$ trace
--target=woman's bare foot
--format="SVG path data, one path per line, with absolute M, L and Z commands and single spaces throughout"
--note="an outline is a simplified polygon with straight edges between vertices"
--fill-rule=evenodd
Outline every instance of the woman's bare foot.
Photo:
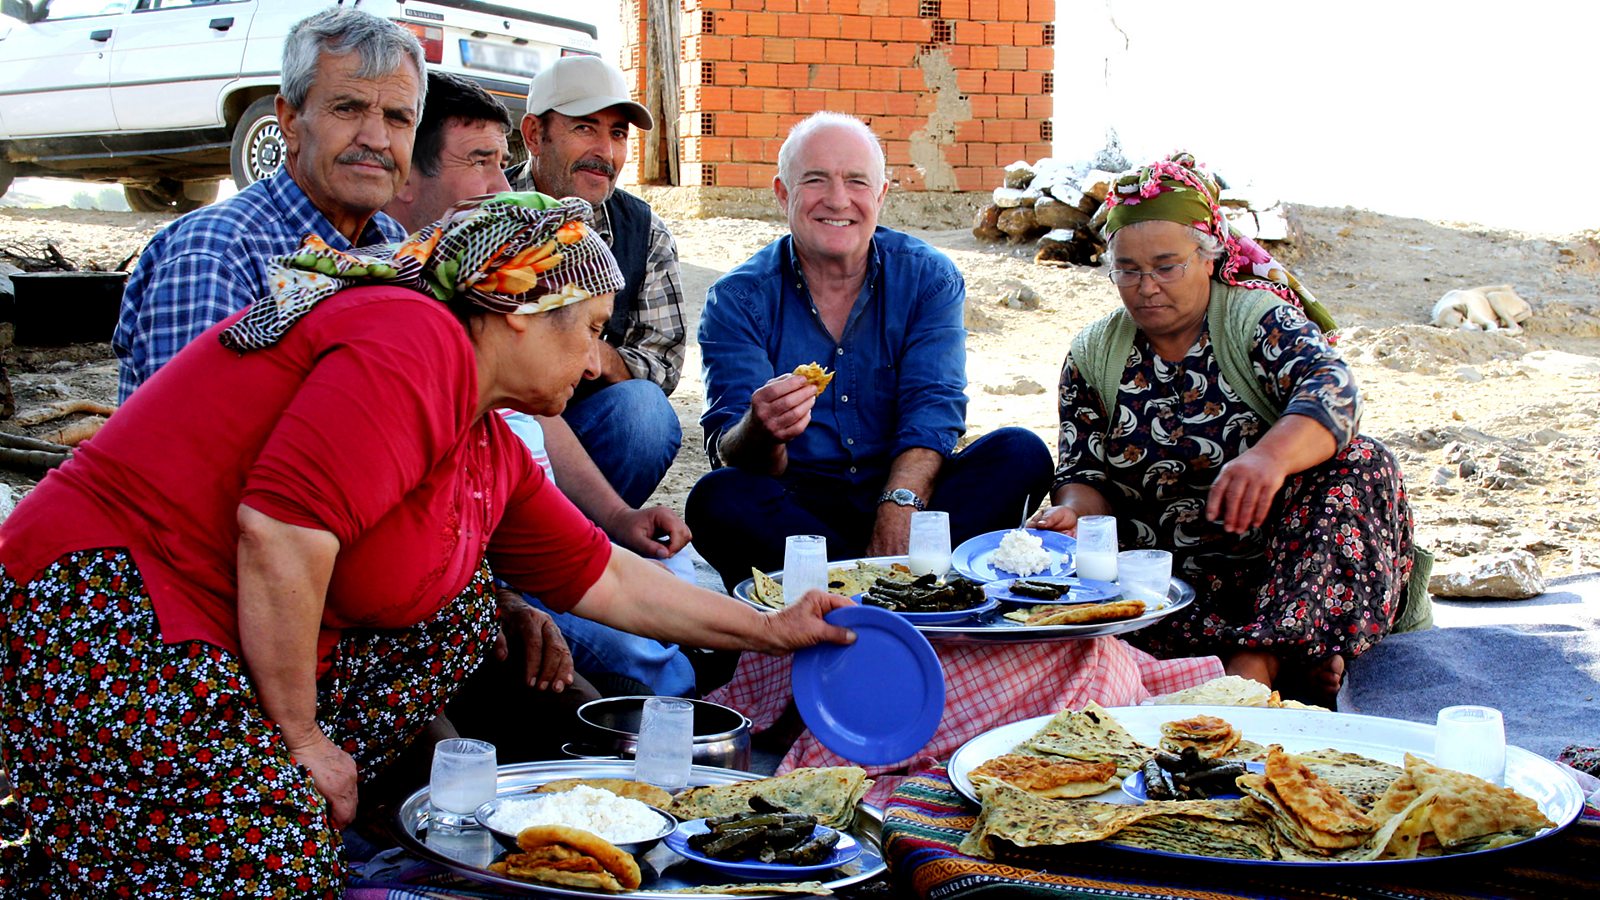
M 1271 688 L 1277 677 L 1280 665 L 1278 657 L 1270 652 L 1260 651 L 1240 651 L 1224 659 L 1225 673 L 1257 681 Z
M 1331 709 L 1335 707 L 1336 698 L 1342 684 L 1346 666 L 1345 661 L 1341 655 L 1335 654 L 1311 665 L 1306 675 L 1309 690 L 1326 699 L 1324 705 Z

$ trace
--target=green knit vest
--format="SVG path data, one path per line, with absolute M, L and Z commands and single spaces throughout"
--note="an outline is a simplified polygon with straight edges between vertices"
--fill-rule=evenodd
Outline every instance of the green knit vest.
M 1211 346 L 1223 377 L 1239 398 L 1270 427 L 1279 417 L 1280 411 L 1264 391 L 1254 373 L 1250 353 L 1257 325 L 1270 310 L 1286 301 L 1267 291 L 1249 290 L 1212 281 L 1207 316 Z M 1085 382 L 1100 400 L 1108 431 L 1116 422 L 1116 401 L 1137 328 L 1128 312 L 1122 307 L 1085 327 L 1073 338 L 1071 356 Z M 1433 563 L 1432 553 L 1414 544 L 1413 568 L 1400 609 L 1396 613 L 1392 634 L 1424 629 L 1432 626 L 1431 598 L 1426 590 Z

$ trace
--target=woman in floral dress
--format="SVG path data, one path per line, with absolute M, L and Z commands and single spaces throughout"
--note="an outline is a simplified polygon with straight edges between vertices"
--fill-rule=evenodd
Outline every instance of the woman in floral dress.
M 1033 526 L 1073 533 L 1081 515 L 1115 514 L 1122 546 L 1172 550 L 1175 573 L 1196 588 L 1196 602 L 1130 638 L 1159 656 L 1219 655 L 1230 672 L 1330 704 L 1346 663 L 1390 632 L 1413 568 L 1411 516 L 1397 462 L 1383 444 L 1358 432 L 1362 400 L 1352 374 L 1322 331 L 1333 323 L 1301 284 L 1254 242 L 1229 229 L 1217 201 L 1217 185 L 1184 153 L 1120 177 L 1104 209 L 1111 274 L 1124 306 L 1079 332 L 1063 367 L 1059 396 L 1059 453 L 1052 505 L 1033 519 Z
M 844 600 L 819 593 L 773 617 L 682 581 L 610 542 L 551 485 L 496 410 L 558 415 L 580 380 L 597 369 L 597 340 L 622 277 L 604 242 L 587 227 L 587 203 L 505 193 L 459 207 L 387 254 L 341 253 L 310 237 L 299 253 L 273 261 L 276 293 L 198 337 L 129 400 L 95 437 L 24 499 L 0 531 L 0 758 L 14 788 L 0 809 L 0 896 L 338 897 L 343 887 L 340 829 L 354 816 L 358 790 L 425 726 L 482 658 L 499 629 L 489 573 L 555 606 L 637 633 L 705 646 L 778 652 L 850 636 L 821 617 Z

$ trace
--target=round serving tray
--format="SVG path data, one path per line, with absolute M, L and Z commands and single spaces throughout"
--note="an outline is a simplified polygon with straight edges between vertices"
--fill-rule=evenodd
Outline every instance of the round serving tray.
M 615 896 L 609 892 L 537 883 L 498 875 L 487 866 L 506 853 L 487 829 L 474 826 L 460 828 L 430 827 L 427 787 L 410 795 L 397 809 L 394 822 L 398 842 L 410 852 L 473 880 L 524 895 L 591 898 Z M 585 759 L 544 761 L 505 765 L 498 769 L 497 796 L 525 793 L 546 782 L 567 778 L 632 778 L 633 760 Z M 642 888 L 626 896 L 662 900 L 684 897 L 674 889 L 726 884 L 736 880 L 676 855 L 663 843 L 637 859 L 644 876 Z M 860 857 L 835 871 L 837 876 L 822 883 L 832 891 L 873 878 L 886 870 L 881 847 L 882 811 L 865 803 L 858 805 L 856 820 L 847 830 L 863 847 Z M 762 777 L 752 773 L 706 766 L 693 766 L 690 777 L 690 786 L 730 784 Z M 737 894 L 699 894 L 695 897 L 743 900 L 747 898 L 793 896 L 774 892 L 741 892 Z
M 914 625 L 930 642 L 975 644 L 994 643 L 1024 643 L 1065 641 L 1123 634 L 1144 628 L 1193 602 L 1195 595 L 1193 588 L 1179 578 L 1172 578 L 1165 602 L 1147 610 L 1145 614 L 1134 619 L 1079 625 L 1028 626 L 1004 618 L 1003 613 L 1016 607 L 1006 605 L 960 622 L 941 625 Z M 739 583 L 733 590 L 734 597 L 760 610 L 772 611 L 751 600 L 752 578 Z M 904 556 L 865 557 L 864 562 L 881 565 L 906 562 Z M 829 563 L 830 567 L 854 564 L 858 560 L 836 560 Z M 779 570 L 769 574 L 781 584 L 783 572 Z

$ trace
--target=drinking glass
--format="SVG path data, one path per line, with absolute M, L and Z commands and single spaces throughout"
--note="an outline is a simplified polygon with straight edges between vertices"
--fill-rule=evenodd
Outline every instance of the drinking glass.
M 908 548 L 908 565 L 914 575 L 933 574 L 942 580 L 948 572 L 951 564 L 951 543 L 948 512 L 940 511 L 917 511 L 911 515 Z
M 1505 740 L 1502 714 L 1498 709 L 1484 706 L 1462 705 L 1443 708 L 1438 713 L 1435 735 L 1435 763 L 1441 767 L 1473 775 L 1503 786 L 1505 775 Z
M 1075 555 L 1077 575 L 1083 578 L 1105 581 L 1116 581 L 1118 572 L 1117 525 L 1114 516 L 1102 515 L 1080 517 L 1077 522 L 1076 545 Z
M 476 821 L 475 814 L 478 807 L 494 798 L 497 780 L 497 759 L 494 745 L 484 741 L 460 738 L 441 740 L 435 745 L 430 778 L 430 819 L 441 824 L 458 826 Z
M 782 581 L 785 605 L 793 605 L 810 589 L 827 589 L 827 553 L 825 537 L 820 535 L 792 535 L 786 538 Z
M 694 707 L 688 700 L 668 697 L 649 697 L 643 705 L 638 741 L 635 753 L 634 779 L 652 784 L 669 791 L 677 791 L 687 786 L 692 762 Z
M 1171 552 L 1155 549 L 1134 549 L 1117 554 L 1117 581 L 1125 597 L 1144 601 L 1148 603 L 1163 601 L 1167 596 L 1171 577 L 1172 557 Z

